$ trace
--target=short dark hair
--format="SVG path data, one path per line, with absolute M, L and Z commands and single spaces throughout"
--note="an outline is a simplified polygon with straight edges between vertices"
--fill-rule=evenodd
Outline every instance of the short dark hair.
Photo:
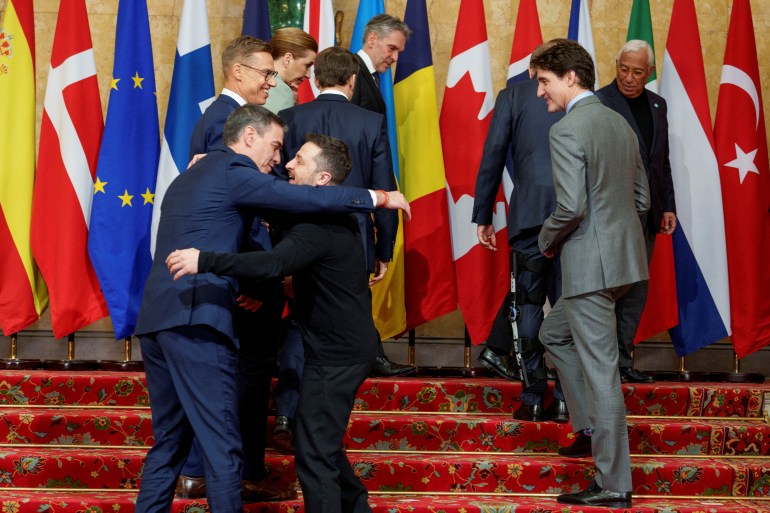
M 378 39 L 388 35 L 394 31 L 399 31 L 403 33 L 407 41 L 410 38 L 413 32 L 406 23 L 399 18 L 395 16 L 383 13 L 372 17 L 367 23 L 364 30 L 363 39 L 364 46 L 370 33 L 375 33 Z
M 359 64 L 355 55 L 346 49 L 335 46 L 331 46 L 318 53 L 315 60 L 315 76 L 320 87 L 331 87 L 345 85 L 351 76 L 359 72 Z
M 268 42 L 246 35 L 242 35 L 228 43 L 224 49 L 222 55 L 222 67 L 224 75 L 227 76 L 230 69 L 233 64 L 247 58 L 255 53 L 265 52 L 272 55 L 272 47 Z
M 569 71 L 574 71 L 579 85 L 584 88 L 593 91 L 595 79 L 595 68 L 593 60 L 589 53 L 577 42 L 565 39 L 553 40 L 554 44 L 532 60 L 531 65 L 536 68 L 552 72 L 560 78 L 564 77 Z
M 352 166 L 351 156 L 347 145 L 341 140 L 337 138 L 325 135 L 313 133 L 307 133 L 305 139 L 306 142 L 311 143 L 319 147 L 321 151 L 314 159 L 318 171 L 325 171 L 331 173 L 331 183 L 334 185 L 339 185 L 343 183 L 350 173 Z
M 266 132 L 270 125 L 274 124 L 285 130 L 286 126 L 285 122 L 279 117 L 267 109 L 261 106 L 253 104 L 245 104 L 232 112 L 229 116 L 224 126 L 222 143 L 229 146 L 237 142 L 246 126 L 250 126 L 255 129 L 258 135 L 263 136 Z

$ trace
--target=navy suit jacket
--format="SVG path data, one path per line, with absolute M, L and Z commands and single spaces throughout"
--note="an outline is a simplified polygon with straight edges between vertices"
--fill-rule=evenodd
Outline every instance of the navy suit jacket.
M 348 212 L 364 212 L 373 210 L 372 198 L 367 190 L 344 187 L 313 187 L 292 185 L 260 172 L 251 159 L 221 145 L 172 182 L 163 201 L 154 260 L 146 286 L 135 332 L 140 335 L 180 326 L 207 325 L 233 339 L 237 346 L 232 317 L 236 280 L 207 274 L 190 276 L 174 281 L 165 264 L 166 256 L 175 249 L 193 247 L 208 251 L 238 252 L 250 218 L 242 209 L 262 207 L 298 212 L 339 211 Z
M 675 199 L 669 159 L 669 147 L 667 113 L 667 105 L 665 99 L 654 92 L 646 91 L 652 115 L 653 127 L 653 137 L 651 147 L 647 147 L 636 122 L 625 98 L 617 87 L 617 83 L 614 81 L 608 85 L 600 89 L 596 94 L 604 104 L 623 116 L 636 134 L 638 139 L 640 152 L 647 175 L 651 193 L 651 206 L 645 231 L 650 235 L 657 233 L 660 228 L 663 212 L 670 212 L 676 213 Z
M 356 57 L 359 62 L 359 72 L 356 77 L 353 95 L 350 102 L 371 111 L 384 115 L 386 114 L 386 107 L 380 91 L 364 61 L 357 53 Z
M 218 254 L 201 252 L 198 266 L 199 272 L 212 272 L 245 278 L 265 279 L 279 276 L 292 275 L 294 280 L 297 318 L 301 325 L 307 362 L 323 365 L 350 365 L 371 361 L 377 352 L 378 339 L 372 318 L 368 287 L 368 277 L 363 268 L 354 263 L 362 258 L 357 223 L 349 216 L 338 214 L 303 216 L 293 221 L 280 243 L 270 252 L 257 252 L 234 254 Z
M 206 153 L 211 149 L 220 145 L 222 141 L 224 125 L 228 117 L 235 109 L 239 107 L 239 103 L 234 99 L 221 93 L 214 102 L 212 102 L 197 122 L 193 130 L 190 142 L 189 157 L 191 160 L 194 155 Z
M 344 185 L 377 190 L 396 190 L 396 183 L 392 168 L 391 155 L 384 116 L 369 111 L 349 102 L 341 94 L 320 94 L 316 100 L 281 111 L 279 115 L 288 125 L 283 148 L 287 160 L 300 149 L 307 133 L 317 133 L 335 137 L 346 143 L 351 153 L 353 167 Z M 374 222 L 371 215 L 360 214 L 356 216 L 364 245 L 364 254 L 367 270 L 372 273 L 375 269 L 375 258 L 386 262 L 391 261 L 398 223 L 397 212 L 381 209 L 374 212 Z
M 510 241 L 523 230 L 540 226 L 555 208 L 556 198 L 552 177 L 550 148 L 548 134 L 552 125 L 564 117 L 564 113 L 548 113 L 546 102 L 537 96 L 537 80 L 532 79 L 513 84 L 500 91 L 496 100 L 493 115 L 483 149 L 483 154 L 475 186 L 475 196 L 472 221 L 478 224 L 491 225 L 497 192 L 500 186 L 509 149 L 512 154 L 514 187 L 510 197 L 507 224 L 508 236 Z

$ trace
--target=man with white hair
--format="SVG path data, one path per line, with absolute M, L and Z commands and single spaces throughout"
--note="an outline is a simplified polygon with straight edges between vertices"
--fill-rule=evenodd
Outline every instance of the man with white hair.
M 642 220 L 648 259 L 651 258 L 657 233 L 672 234 L 676 227 L 676 208 L 669 156 L 667 113 L 666 101 L 659 95 L 644 88 L 655 69 L 654 54 L 649 44 L 642 40 L 630 40 L 620 49 L 616 61 L 616 79 L 610 84 L 600 89 L 596 94 L 603 103 L 623 116 L 634 131 L 638 139 L 640 153 L 646 172 L 651 192 L 651 207 L 649 213 Z M 648 289 L 648 280 L 635 284 L 629 292 L 617 302 L 616 307 L 620 375 L 623 382 L 648 383 L 653 381 L 651 376 L 633 368 L 632 352 L 634 339 L 646 301 Z

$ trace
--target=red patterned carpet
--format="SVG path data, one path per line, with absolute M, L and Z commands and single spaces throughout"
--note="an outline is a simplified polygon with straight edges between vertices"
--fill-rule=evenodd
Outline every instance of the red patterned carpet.
M 596 512 L 608 508 L 570 508 L 555 502 L 555 494 L 585 488 L 595 472 L 590 458 L 570 459 L 557 456 L 557 447 L 571 443 L 571 427 L 550 422 L 537 423 L 513 421 L 509 412 L 518 407 L 519 384 L 491 378 L 463 379 L 407 378 L 398 380 L 368 380 L 360 390 L 345 440 L 352 465 L 371 492 L 370 504 L 376 512 L 399 513 Z M 132 513 L 144 457 L 153 440 L 146 384 L 141 373 L 59 373 L 51 371 L 8 371 L 0 372 L 0 513 Z M 629 512 L 699 513 L 770 512 L 770 426 L 762 408 L 770 386 L 709 383 L 658 383 L 624 386 L 632 457 L 635 502 Z M 294 482 L 293 457 L 270 451 L 267 459 L 273 474 L 286 482 Z M 247 512 L 302 512 L 301 498 L 279 503 L 247 504 Z M 174 512 L 205 513 L 206 501 L 175 501 Z

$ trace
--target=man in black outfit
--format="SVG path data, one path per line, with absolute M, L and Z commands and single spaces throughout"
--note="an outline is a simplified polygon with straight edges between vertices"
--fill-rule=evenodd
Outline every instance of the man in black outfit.
M 368 290 L 368 276 L 361 262 L 363 255 L 357 220 L 351 215 L 328 214 L 296 218 L 289 222 L 283 239 L 272 251 L 240 254 L 220 254 L 188 249 L 171 252 L 166 262 L 175 280 L 187 274 L 212 272 L 220 275 L 257 279 L 293 275 L 297 318 L 300 324 L 306 357 L 296 421 L 296 468 L 308 513 L 337 512 L 362 513 L 371 512 L 366 489 L 354 473 L 342 447 L 342 441 L 358 389 L 369 374 L 377 354 L 378 339 L 372 318 Z M 290 182 L 302 185 L 338 185 L 344 181 L 351 169 L 350 153 L 342 140 L 309 133 L 306 143 L 286 166 Z
M 380 91 L 380 74 L 386 72 L 397 60 L 412 32 L 406 24 L 397 17 L 387 14 L 378 14 L 368 21 L 363 34 L 362 48 L 357 52 L 358 70 L 356 74 L 350 103 L 379 114 L 386 116 L 386 106 Z M 381 343 L 373 369 L 372 375 L 383 377 L 403 375 L 416 371 L 415 367 L 392 362 L 385 354 Z M 378 259 L 375 276 L 384 276 L 389 262 Z
M 649 44 L 642 40 L 630 40 L 620 49 L 616 62 L 616 80 L 595 93 L 603 103 L 623 116 L 637 135 L 640 154 L 646 171 L 651 193 L 651 206 L 649 212 L 642 220 L 648 260 L 652 255 L 657 234 L 672 234 L 676 227 L 676 208 L 669 156 L 669 145 L 666 100 L 644 87 L 655 69 L 654 54 Z M 619 354 L 618 364 L 622 382 L 647 383 L 654 381 L 652 376 L 633 368 L 632 352 L 634 339 L 647 298 L 648 284 L 647 280 L 636 283 L 616 304 L 617 330 Z

